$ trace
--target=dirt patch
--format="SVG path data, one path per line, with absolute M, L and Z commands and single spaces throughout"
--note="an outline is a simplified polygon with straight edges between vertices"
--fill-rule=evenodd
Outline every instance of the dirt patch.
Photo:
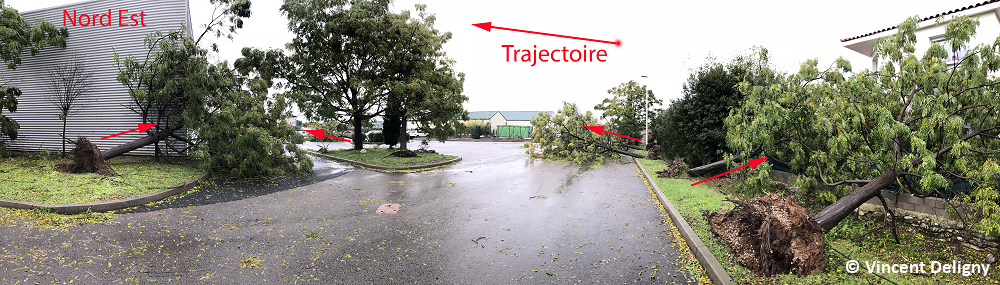
M 783 199 L 775 194 L 768 194 L 762 197 L 743 200 L 726 200 L 738 204 L 734 210 L 723 212 L 705 212 L 714 232 L 727 242 L 740 264 L 758 274 L 765 276 L 787 273 L 802 275 L 819 273 L 827 266 L 827 260 L 822 230 L 809 213 L 793 195 Z
M 647 155 L 647 159 L 649 159 L 656 160 L 661 159 L 662 151 L 659 145 L 657 144 L 647 144 L 646 146 L 646 150 L 648 151 Z
M 390 154 L 390 156 L 399 157 L 417 157 L 417 154 L 412 151 L 406 150 L 400 150 L 402 151 L 397 151 Z
M 73 150 L 75 157 L 74 163 L 69 165 L 65 164 L 60 164 L 56 166 L 56 170 L 67 173 L 95 173 L 106 176 L 114 174 L 109 165 L 103 157 L 99 148 L 84 137 L 80 137 L 77 141 L 73 142 L 76 146 Z

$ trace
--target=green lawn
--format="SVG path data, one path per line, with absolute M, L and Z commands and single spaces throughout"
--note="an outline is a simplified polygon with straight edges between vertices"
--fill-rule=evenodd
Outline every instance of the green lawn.
M 739 265 L 723 241 L 715 236 L 702 212 L 733 209 L 733 203 L 722 201 L 726 197 L 714 187 L 705 183 L 692 187 L 693 179 L 673 179 L 656 177 L 655 172 L 667 168 L 663 161 L 656 160 L 638 159 L 639 163 L 652 175 L 658 186 L 726 269 L 736 284 L 883 284 L 884 280 L 866 272 L 864 268 L 864 261 L 878 261 L 886 263 L 915 263 L 924 262 L 928 264 L 932 261 L 948 262 L 953 259 L 968 263 L 981 263 L 987 253 L 967 249 L 957 248 L 949 243 L 921 236 L 920 234 L 907 232 L 906 227 L 899 227 L 902 244 L 896 244 L 889 233 L 869 235 L 870 239 L 850 240 L 875 227 L 871 222 L 858 221 L 853 218 L 844 219 L 837 228 L 826 234 L 829 264 L 825 272 L 811 276 L 781 275 L 770 278 L 761 277 Z M 991 266 L 989 276 L 967 276 L 940 273 L 923 275 L 890 273 L 881 275 L 899 284 L 998 284 L 999 274 Z M 836 249 L 861 263 L 861 271 L 853 274 L 846 272 L 845 265 L 848 260 L 843 258 L 831 249 Z
M 191 167 L 152 162 L 152 158 L 144 157 L 121 156 L 109 160 L 110 165 L 120 176 L 103 176 L 91 173 L 83 174 L 66 174 L 55 170 L 55 165 L 72 163 L 71 159 L 61 159 L 57 157 L 45 158 L 38 156 L 0 158 L 0 198 L 44 204 L 72 204 L 122 199 L 157 192 L 184 182 L 197 179 L 203 172 Z
M 331 150 L 323 153 L 332 156 L 368 164 L 389 167 L 402 167 L 424 165 L 451 160 L 459 157 L 456 156 L 446 155 L 434 153 L 417 153 L 418 157 L 394 157 L 389 155 L 393 152 L 398 151 L 398 149 L 392 148 L 367 148 L 365 153 L 361 153 L 360 150 L 349 149 L 339 150 Z

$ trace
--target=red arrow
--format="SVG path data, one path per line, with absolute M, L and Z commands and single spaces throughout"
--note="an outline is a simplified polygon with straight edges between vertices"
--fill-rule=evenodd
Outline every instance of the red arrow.
M 491 29 L 498 29 L 526 33 L 536 34 L 557 37 L 589 41 L 604 43 L 613 44 L 617 46 L 621 45 L 621 40 L 611 41 L 607 41 L 592 39 L 577 37 L 554 34 L 538 32 L 516 29 L 508 28 L 493 26 L 490 24 L 493 22 L 483 22 L 485 23 L 471 24 L 489 32 Z
M 728 171 L 698 182 L 691 184 L 691 186 L 694 186 L 703 182 L 711 180 L 719 177 L 724 175 L 749 166 L 751 167 L 751 169 L 757 166 L 766 160 L 768 159 L 766 158 L 760 158 L 756 159 L 750 159 L 750 163 L 739 167 Z
M 158 124 L 138 124 L 139 128 L 138 128 L 123 132 L 101 138 L 102 140 L 116 136 L 124 134 L 135 131 L 144 132 L 145 132 L 149 129 Z
M 321 139 L 325 136 L 325 137 L 329 137 L 343 141 L 347 142 L 351 142 L 350 140 L 333 136 L 328 135 L 324 134 L 324 130 L 304 130 L 307 132 Z
M 621 137 L 630 139 L 641 142 L 641 140 L 636 138 L 631 137 L 615 133 L 606 131 L 604 130 L 604 126 L 584 126 L 588 129 L 598 134 L 598 135 L 602 135 L 606 133 Z

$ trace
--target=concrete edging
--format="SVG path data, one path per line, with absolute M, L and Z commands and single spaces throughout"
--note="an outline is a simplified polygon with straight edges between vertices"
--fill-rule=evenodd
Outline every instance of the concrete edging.
M 353 165 L 376 170 L 396 171 L 405 170 L 416 170 L 435 167 L 446 165 L 456 162 L 460 161 L 463 159 L 460 157 L 446 161 L 424 165 L 401 167 L 390 167 L 374 165 L 368 164 L 346 159 L 331 156 L 307 150 L 310 154 L 334 161 Z
M 650 175 L 635 158 L 633 158 L 634 163 L 642 171 L 657 197 L 665 208 L 670 218 L 678 229 L 680 233 L 696 258 L 705 270 L 709 278 L 714 284 L 725 285 L 734 284 L 729 274 L 694 231 L 657 185 Z
M 153 193 L 129 198 L 110 201 L 106 201 L 76 204 L 71 204 L 51 205 L 0 199 L 0 207 L 19 209 L 31 209 L 46 208 L 60 214 L 76 214 L 86 212 L 89 210 L 93 212 L 102 212 L 119 210 L 144 204 L 156 201 L 178 194 L 185 192 L 196 186 L 198 182 L 208 177 L 209 173 L 205 173 L 196 180 L 187 181 L 177 186 Z

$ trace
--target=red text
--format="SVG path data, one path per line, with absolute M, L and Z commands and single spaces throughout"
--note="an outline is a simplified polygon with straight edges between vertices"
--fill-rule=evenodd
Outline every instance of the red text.
M 144 22 L 144 18 L 147 14 L 142 11 L 140 13 L 128 15 L 127 13 L 129 10 L 117 10 L 117 17 L 113 16 L 112 9 L 108 9 L 106 14 L 88 14 L 84 13 L 78 15 L 76 10 L 73 10 L 72 15 L 66 10 L 63 11 L 63 25 L 67 27 L 67 18 L 72 26 L 95 26 L 99 25 L 104 26 L 113 26 L 113 20 L 117 20 L 119 26 L 146 26 Z M 131 19 L 132 23 L 128 23 Z

